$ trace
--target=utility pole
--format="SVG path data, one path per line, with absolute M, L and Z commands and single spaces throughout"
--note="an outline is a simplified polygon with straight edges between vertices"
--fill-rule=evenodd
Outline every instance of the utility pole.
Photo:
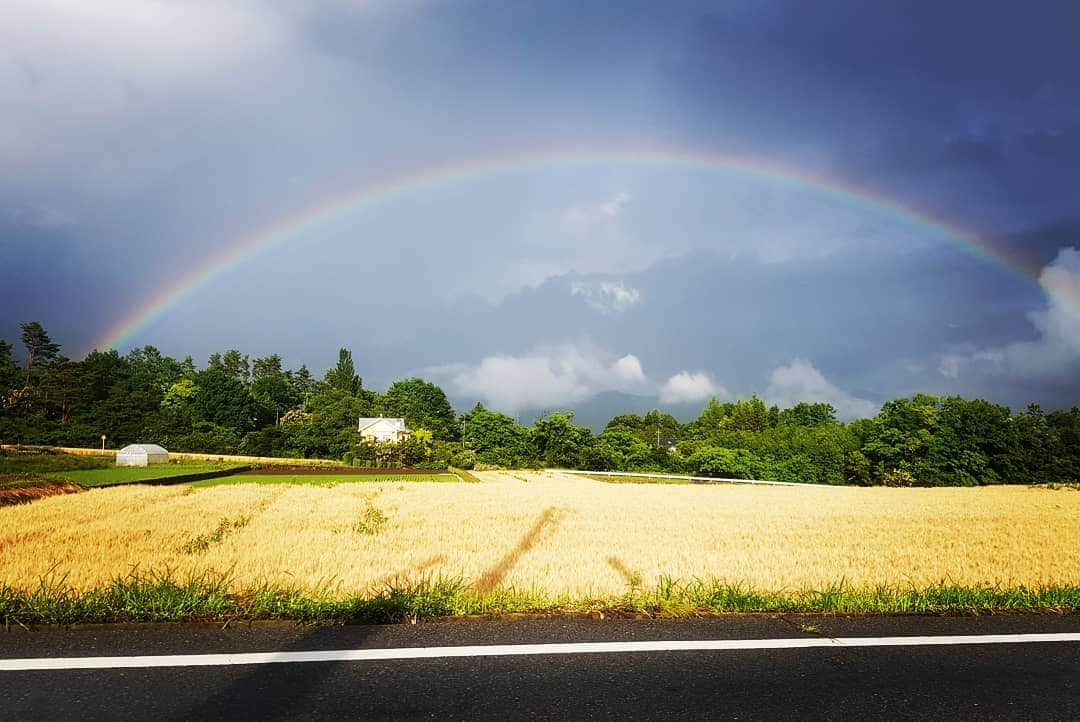
M 659 450 L 660 446 L 660 431 L 659 427 L 656 428 L 657 447 Z

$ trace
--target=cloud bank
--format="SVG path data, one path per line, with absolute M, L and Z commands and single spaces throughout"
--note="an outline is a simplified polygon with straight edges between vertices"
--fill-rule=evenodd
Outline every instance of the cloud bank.
M 938 371 L 947 378 L 958 379 L 966 375 L 986 375 L 1020 381 L 1066 381 L 1080 371 L 1080 251 L 1073 247 L 1060 249 L 1055 259 L 1041 270 L 1040 281 L 1049 293 L 1047 308 L 1028 313 L 1028 318 L 1036 333 L 1035 340 L 1013 342 L 1003 346 L 982 348 L 967 353 L 942 355 Z
M 638 389 L 646 380 L 640 361 L 632 354 L 617 357 L 592 345 L 568 343 L 552 347 L 538 348 L 524 355 L 494 355 L 486 357 L 476 364 L 429 370 L 435 374 L 449 375 L 451 390 L 457 395 L 476 398 L 501 411 L 513 413 L 526 409 L 547 408 L 578 402 L 604 391 L 620 390 L 627 391 Z
M 702 371 L 694 372 L 682 371 L 669 377 L 660 389 L 660 402 L 669 404 L 697 402 L 705 400 L 712 396 L 725 397 L 729 396 L 728 391 L 713 380 L 710 375 Z
M 799 402 L 826 402 L 832 404 L 836 410 L 838 417 L 844 420 L 872 416 L 878 411 L 878 405 L 867 400 L 855 397 L 832 384 L 806 359 L 796 358 L 790 364 L 776 368 L 772 373 L 765 397 L 771 403 L 776 404 L 782 408 L 790 407 Z
M 571 284 L 571 295 L 582 297 L 591 308 L 603 314 L 609 314 L 620 313 L 641 303 L 641 294 L 636 288 L 626 286 L 622 281 L 612 281 L 592 282 L 578 281 Z

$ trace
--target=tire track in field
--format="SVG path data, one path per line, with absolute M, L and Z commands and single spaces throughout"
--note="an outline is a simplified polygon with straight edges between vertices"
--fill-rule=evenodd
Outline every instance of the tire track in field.
M 509 572 L 514 568 L 521 557 L 550 535 L 561 522 L 566 510 L 552 506 L 543 511 L 528 531 L 523 535 L 515 546 L 508 552 L 493 566 L 482 574 L 473 585 L 474 589 L 481 594 L 489 592 L 500 584 Z

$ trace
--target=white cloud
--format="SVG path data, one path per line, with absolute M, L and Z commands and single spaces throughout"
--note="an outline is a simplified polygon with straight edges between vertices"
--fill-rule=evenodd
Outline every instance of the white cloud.
M 571 285 L 571 295 L 582 297 L 589 306 L 603 314 L 610 314 L 622 312 L 641 303 L 641 294 L 636 288 L 626 286 L 622 281 L 609 281 L 593 282 L 577 281 Z
M 799 402 L 826 402 L 832 404 L 841 420 L 871 416 L 877 412 L 878 406 L 870 401 L 852 396 L 831 383 L 806 359 L 796 358 L 790 364 L 773 369 L 765 396 L 768 401 L 783 407 L 789 407 Z
M 660 403 L 678 403 L 702 401 L 712 396 L 727 397 L 729 393 L 724 387 L 717 385 L 709 375 L 702 371 L 696 372 L 682 371 L 670 377 L 660 388 Z
M 450 386 L 456 394 L 478 398 L 493 408 L 510 413 L 532 408 L 542 408 L 577 402 L 603 391 L 638 389 L 647 381 L 638 358 L 630 353 L 618 358 L 590 344 L 567 343 L 558 346 L 538 348 L 524 355 L 495 355 L 486 357 L 476 364 L 428 369 L 430 373 L 450 376 Z
M 563 211 L 561 220 L 563 230 L 573 235 L 584 233 L 592 233 L 602 228 L 608 228 L 621 213 L 630 200 L 630 196 L 625 192 L 620 192 L 606 201 L 578 204 Z
M 646 379 L 642 368 L 638 358 L 632 354 L 627 354 L 616 361 L 612 368 L 616 375 L 626 381 L 632 383 L 643 383 Z
M 948 378 L 957 379 L 969 372 L 1019 379 L 1068 380 L 1080 368 L 1080 252 L 1075 248 L 1062 248 L 1054 260 L 1042 269 L 1039 280 L 1048 293 L 1048 306 L 1044 309 L 1027 314 L 1037 333 L 1036 340 L 1016 342 L 1004 346 L 979 349 L 964 353 L 945 354 L 939 361 L 939 372 Z

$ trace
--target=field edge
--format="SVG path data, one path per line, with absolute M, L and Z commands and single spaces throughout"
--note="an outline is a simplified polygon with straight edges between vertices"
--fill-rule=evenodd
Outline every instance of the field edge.
M 374 593 L 330 596 L 270 585 L 243 589 L 234 588 L 227 577 L 207 574 L 180 580 L 150 574 L 117 579 L 105 587 L 87 591 L 73 590 L 59 581 L 41 580 L 36 590 L 20 590 L 0 582 L 0 621 L 6 629 L 14 626 L 119 623 L 219 623 L 280 620 L 304 624 L 391 623 L 426 621 L 459 617 L 504 617 L 518 615 L 677 618 L 753 613 L 980 615 L 1018 613 L 1072 614 L 1080 612 L 1080 584 L 1065 583 L 1037 587 L 965 586 L 944 582 L 924 588 L 878 587 L 858 590 L 840 583 L 828 588 L 769 593 L 726 582 L 662 580 L 654 589 L 632 589 L 620 596 L 600 598 L 551 597 L 537 591 L 501 588 L 479 594 L 460 579 L 438 579 L 386 587 Z

